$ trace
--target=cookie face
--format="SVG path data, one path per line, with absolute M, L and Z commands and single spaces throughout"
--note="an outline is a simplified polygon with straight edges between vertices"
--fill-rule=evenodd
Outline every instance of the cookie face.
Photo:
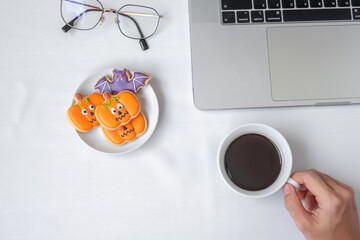
M 93 93 L 86 97 L 83 97 L 79 92 L 74 95 L 75 104 L 70 107 L 67 112 L 67 118 L 71 125 L 77 130 L 83 132 L 88 132 L 94 127 L 98 126 L 99 122 L 97 120 L 95 115 L 95 111 L 96 107 L 100 105 L 104 100 L 104 99 L 101 95 L 97 93 Z
M 145 116 L 141 113 L 139 113 L 137 117 L 133 119 L 128 123 L 124 125 L 123 125 L 116 130 L 110 130 L 103 128 L 102 129 L 106 139 L 111 143 L 115 145 L 121 145 L 134 140 L 136 138 L 143 134 L 146 131 L 147 127 L 147 122 Z
M 96 108 L 95 113 L 97 119 L 103 128 L 110 130 L 115 130 L 128 123 L 140 113 L 140 105 L 138 100 L 134 94 L 128 91 L 124 91 L 116 95 L 111 95 L 107 92 L 103 94 L 105 101 L 100 106 Z
M 108 92 L 113 95 L 117 94 L 123 91 L 128 90 L 126 91 L 136 92 L 140 89 L 148 84 L 152 77 L 148 74 L 144 72 L 140 71 L 134 71 L 132 76 L 128 69 L 118 70 L 114 69 L 112 78 L 108 76 L 103 77 L 95 84 L 94 88 L 100 91 L 101 94 Z

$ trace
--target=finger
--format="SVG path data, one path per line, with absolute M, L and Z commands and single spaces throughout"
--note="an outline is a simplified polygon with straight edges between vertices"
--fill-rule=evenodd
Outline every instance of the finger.
M 305 209 L 309 212 L 311 212 L 317 204 L 316 205 L 316 200 L 314 195 L 309 191 L 307 191 L 299 190 L 298 193 L 299 198 L 302 202 L 303 199 L 305 203 Z
M 292 178 L 300 184 L 304 184 L 309 191 L 310 191 L 315 195 L 317 200 L 318 200 L 319 204 L 327 199 L 327 198 L 332 191 L 331 189 L 324 181 L 316 170 L 308 170 L 301 172 L 297 172 L 292 175 Z
M 323 177 L 329 181 L 342 187 L 348 190 L 352 190 L 353 189 L 349 186 L 333 178 L 326 174 L 319 172 Z
M 314 195 L 309 191 L 308 191 L 305 196 L 304 198 L 305 204 L 305 208 L 308 212 L 312 212 L 312 211 L 316 205 L 316 200 Z
M 337 184 L 334 180 L 324 174 L 320 172 L 318 172 L 320 176 L 327 185 L 335 192 L 339 193 L 339 189 L 341 186 Z
M 306 186 L 303 184 L 302 185 L 301 183 L 300 188 L 299 190 L 306 191 L 308 190 Z
M 322 176 L 328 183 L 334 191 L 339 196 L 345 200 L 353 197 L 354 190 L 349 186 L 337 180 L 332 178 L 329 176 L 325 174 L 322 174 Z
M 285 207 L 293 219 L 298 228 L 301 229 L 310 224 L 312 224 L 313 220 L 310 213 L 305 210 L 297 193 L 294 187 L 290 184 L 286 183 L 283 188 L 284 194 L 284 199 Z
M 308 190 L 305 191 L 303 190 L 299 190 L 298 193 L 299 199 L 302 200 L 303 200 L 307 191 Z

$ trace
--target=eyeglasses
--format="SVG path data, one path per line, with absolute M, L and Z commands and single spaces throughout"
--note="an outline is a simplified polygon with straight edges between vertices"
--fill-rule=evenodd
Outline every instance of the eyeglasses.
M 115 22 L 118 26 L 121 33 L 125 36 L 132 39 L 138 40 L 143 51 L 149 49 L 146 39 L 152 36 L 156 31 L 159 24 L 160 18 L 164 18 L 153 8 L 144 6 L 128 4 L 121 7 L 118 11 L 114 9 L 105 9 L 101 3 L 97 0 L 60 0 L 61 2 L 60 8 L 61 12 L 61 17 L 66 24 L 62 29 L 65 33 L 73 28 L 79 30 L 90 30 L 96 27 L 100 22 L 104 22 L 106 18 L 105 12 L 111 12 L 116 14 Z

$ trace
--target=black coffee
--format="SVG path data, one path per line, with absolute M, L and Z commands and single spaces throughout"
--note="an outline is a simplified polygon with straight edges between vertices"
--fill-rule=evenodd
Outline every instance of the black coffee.
M 254 191 L 263 189 L 273 184 L 279 175 L 281 168 L 281 156 L 275 144 L 269 139 L 264 136 L 256 134 L 246 134 L 235 139 L 228 147 L 225 154 L 225 169 L 230 179 L 238 186 L 244 189 Z

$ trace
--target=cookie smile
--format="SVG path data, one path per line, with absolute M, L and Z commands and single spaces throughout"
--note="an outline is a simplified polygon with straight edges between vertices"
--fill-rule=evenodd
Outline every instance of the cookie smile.
M 125 116 L 129 114 L 127 110 L 124 114 L 119 117 L 116 117 L 116 121 L 121 121 Z
M 131 131 L 127 131 L 122 134 L 121 133 L 121 137 L 124 137 L 133 132 L 134 132 L 134 129 L 129 130 Z

